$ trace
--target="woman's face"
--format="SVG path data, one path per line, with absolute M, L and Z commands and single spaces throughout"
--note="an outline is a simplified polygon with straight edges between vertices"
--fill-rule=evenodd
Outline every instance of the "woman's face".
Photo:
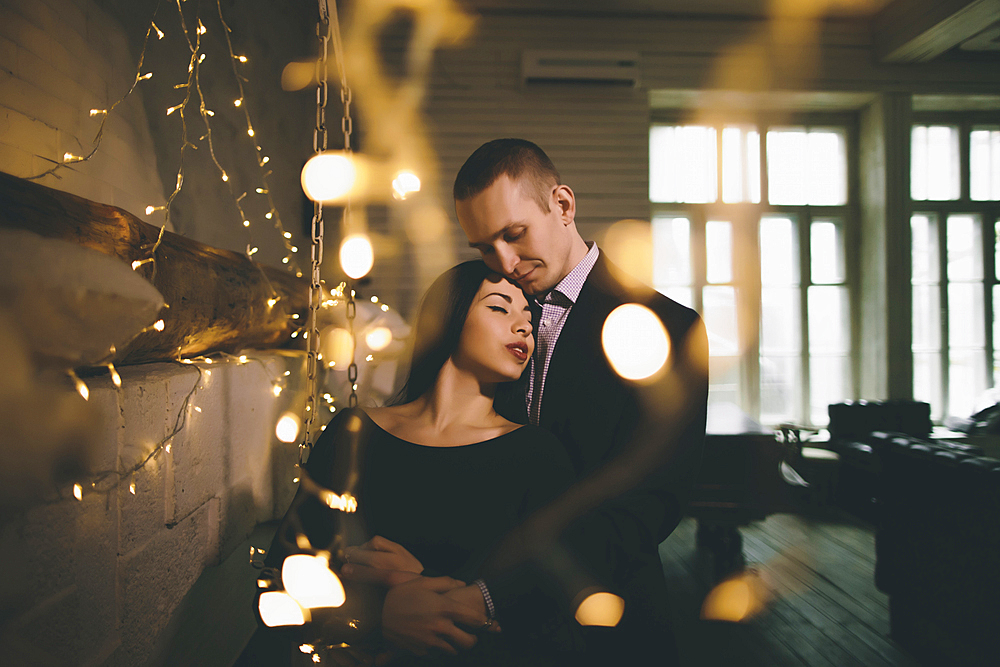
M 491 274 L 481 285 L 470 307 L 453 360 L 458 367 L 473 372 L 481 382 L 504 382 L 514 380 L 520 376 L 532 354 L 534 346 L 530 310 L 525 296 L 517 286 L 496 274 Z

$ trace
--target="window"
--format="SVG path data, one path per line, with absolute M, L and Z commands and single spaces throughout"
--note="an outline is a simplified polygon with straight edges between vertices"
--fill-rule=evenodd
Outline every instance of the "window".
M 653 283 L 659 291 L 699 311 L 707 323 L 710 349 L 710 402 L 732 402 L 765 425 L 790 421 L 826 425 L 828 404 L 855 396 L 852 349 L 850 270 L 845 253 L 852 220 L 848 194 L 848 118 L 835 124 L 783 126 L 754 123 L 706 125 L 654 124 L 650 131 L 650 198 L 653 210 Z
M 914 124 L 911 136 L 911 196 L 913 211 L 910 220 L 911 242 L 912 339 L 914 398 L 930 402 L 934 419 L 939 421 L 948 415 L 966 417 L 982 407 L 988 389 L 1000 383 L 1000 357 L 994 349 L 1000 332 L 994 305 L 1000 297 L 997 277 L 1000 225 L 1000 126 L 975 123 L 956 115 L 943 121 Z

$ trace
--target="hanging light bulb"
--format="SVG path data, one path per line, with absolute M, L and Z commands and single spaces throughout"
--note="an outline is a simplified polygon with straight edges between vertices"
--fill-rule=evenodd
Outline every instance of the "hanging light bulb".
M 298 416 L 290 412 L 285 412 L 276 424 L 275 433 L 279 441 L 286 443 L 290 443 L 295 442 L 299 435 L 300 423 Z
M 354 234 L 345 238 L 341 244 L 339 256 L 341 265 L 346 275 L 355 280 L 364 277 L 371 270 L 374 260 L 374 251 L 370 240 L 366 234 Z
M 329 559 L 320 555 L 296 554 L 287 557 L 282 566 L 282 580 L 286 591 L 303 608 L 337 607 L 342 606 L 346 598 L 343 586 L 339 578 L 329 567 Z
M 309 159 L 303 168 L 301 175 L 301 184 L 306 195 L 313 201 L 334 201 L 345 197 L 353 188 L 357 179 L 357 170 L 353 158 L 344 152 L 334 151 L 328 151 L 315 155 Z

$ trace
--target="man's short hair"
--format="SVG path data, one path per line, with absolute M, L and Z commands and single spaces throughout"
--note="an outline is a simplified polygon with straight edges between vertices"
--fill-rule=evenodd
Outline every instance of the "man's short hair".
M 462 201 L 477 195 L 487 189 L 503 175 L 514 181 L 521 180 L 522 187 L 529 188 L 525 193 L 533 197 L 543 211 L 550 212 L 549 200 L 553 187 L 561 184 L 561 178 L 553 163 L 540 147 L 527 140 L 511 138 L 493 140 L 482 145 L 468 158 L 457 174 L 453 191 L 455 201 Z

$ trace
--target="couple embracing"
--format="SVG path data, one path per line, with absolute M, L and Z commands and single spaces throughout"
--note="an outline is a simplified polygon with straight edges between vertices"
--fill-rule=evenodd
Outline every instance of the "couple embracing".
M 395 665 L 667 665 L 676 663 L 665 581 L 656 547 L 677 525 L 701 457 L 707 395 L 707 341 L 698 314 L 623 276 L 594 244 L 585 242 L 575 226 L 576 198 L 545 153 L 531 141 L 501 138 L 478 148 L 458 172 L 454 189 L 459 224 L 482 259 L 460 264 L 439 277 L 424 297 L 415 328 L 414 351 L 408 381 L 389 407 L 342 410 L 317 441 L 306 467 L 313 480 L 334 489 L 343 488 L 343 442 L 360 442 L 357 529 L 340 526 L 340 535 L 369 541 L 343 550 L 340 573 L 349 586 L 377 588 L 375 615 L 381 617 L 376 649 L 331 651 L 330 658 L 344 665 L 355 659 Z M 624 303 L 640 303 L 656 313 L 666 330 L 672 348 L 665 369 L 644 385 L 621 379 L 611 367 L 602 349 L 602 329 L 607 315 Z M 305 500 L 294 517 L 314 545 L 330 537 L 329 514 Z M 267 564 L 278 567 L 287 550 L 272 547 Z

